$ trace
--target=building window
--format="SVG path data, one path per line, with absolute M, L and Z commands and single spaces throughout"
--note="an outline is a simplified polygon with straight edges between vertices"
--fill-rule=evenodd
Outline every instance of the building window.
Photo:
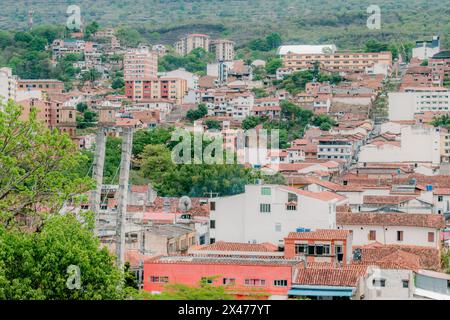
M 271 195 L 271 188 L 267 187 L 262 187 L 261 190 L 261 195 Z
M 167 283 L 169 282 L 169 278 L 166 276 L 150 276 L 149 278 L 149 282 L 154 283 Z
M 210 202 L 210 210 L 214 210 L 212 211 L 216 210 L 216 202 Z
M 306 253 L 307 251 L 308 245 L 306 244 L 295 244 L 295 254 L 299 254 Z
M 293 204 L 289 204 L 288 206 L 287 204 L 287 211 L 295 211 L 297 210 L 297 206 Z
M 271 205 L 269 204 L 260 204 L 260 212 L 263 213 L 270 213 L 271 211 Z
M 402 280 L 402 284 L 403 288 L 409 288 L 409 280 Z
M 275 226 L 275 232 L 281 232 L 282 228 L 281 224 L 280 223 L 276 223 Z
M 375 287 L 385 287 L 386 285 L 386 280 L 384 279 L 374 279 L 373 282 L 372 282 Z
M 443 196 L 438 196 L 438 202 L 442 202 L 443 200 Z
M 210 229 L 215 229 L 215 220 L 211 220 L 210 223 Z
M 370 230 L 369 235 L 369 240 L 374 241 L 376 240 L 376 231 L 374 230 Z
M 287 287 L 288 283 L 288 281 L 286 280 L 274 280 L 274 286 L 281 287 Z
M 403 231 L 397 231 L 397 241 L 403 241 Z
M 215 238 L 210 238 L 210 244 L 214 244 L 215 242 Z
M 236 281 L 235 278 L 223 278 L 223 285 L 235 285 Z
M 434 232 L 428 232 L 428 242 L 434 242 Z
M 244 284 L 247 286 L 265 286 L 265 280 L 263 279 L 245 279 Z
M 291 202 L 296 202 L 297 204 L 298 200 L 298 196 L 296 194 L 292 193 L 288 193 L 288 200 L 289 204 Z

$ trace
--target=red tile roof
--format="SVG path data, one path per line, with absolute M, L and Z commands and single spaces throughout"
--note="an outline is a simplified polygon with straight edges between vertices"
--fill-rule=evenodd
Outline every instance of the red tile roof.
M 437 188 L 433 190 L 433 194 L 438 195 L 450 195 L 450 188 Z
M 206 251 L 230 251 L 251 252 L 274 252 L 278 251 L 278 247 L 273 244 L 269 243 L 254 244 L 218 241 L 213 244 L 205 245 L 195 248 L 195 250 Z
M 367 225 L 390 226 L 408 226 L 441 229 L 445 227 L 444 217 L 442 215 L 432 214 L 420 214 L 398 213 L 354 213 L 336 212 L 336 221 L 337 225 L 345 226 L 346 225 Z
M 364 196 L 363 199 L 363 203 L 366 204 L 381 204 L 379 205 L 388 204 L 396 205 L 418 198 L 415 196 L 395 196 L 375 195 L 371 195 L 369 196 Z
M 314 231 L 308 232 L 293 232 L 289 233 L 287 239 L 304 240 L 346 240 L 350 234 L 350 230 L 327 229 L 319 229 Z
M 423 269 L 440 270 L 441 263 L 440 262 L 440 253 L 438 249 L 420 246 L 394 245 L 384 245 L 379 243 L 376 243 L 364 246 L 354 246 L 353 249 L 361 249 L 361 262 L 359 263 L 366 264 L 379 265 L 380 267 L 387 268 L 389 267 L 394 269 L 403 268 L 412 270 L 416 270 L 417 266 L 417 259 L 412 256 L 418 257 L 418 267 Z
M 299 268 L 297 278 L 293 280 L 296 285 L 311 285 L 334 286 L 343 286 L 356 287 L 360 279 L 367 271 L 367 267 L 359 265 L 351 266 L 341 267 L 343 268 L 334 268 L 325 266 L 323 267 L 315 267 Z
M 347 199 L 347 198 L 339 194 L 327 191 L 317 192 L 313 192 L 305 190 L 298 189 L 294 187 L 283 186 L 279 187 L 283 190 L 283 189 L 287 191 L 293 192 L 299 195 L 303 196 L 317 199 L 322 201 L 326 201 L 326 202 L 334 200 L 341 201 Z

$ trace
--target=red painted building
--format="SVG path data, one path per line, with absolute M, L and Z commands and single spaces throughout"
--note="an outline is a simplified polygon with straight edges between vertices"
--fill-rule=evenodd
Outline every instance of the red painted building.
M 308 263 L 315 262 L 322 262 L 333 263 L 338 262 L 343 264 L 347 264 L 351 262 L 352 242 L 352 233 L 348 230 L 320 230 L 308 232 L 291 232 L 285 240 L 285 258 L 292 258 L 300 256 L 306 257 Z
M 258 294 L 268 297 L 274 295 L 286 296 L 291 284 L 295 266 L 298 266 L 301 262 L 297 260 L 290 260 L 277 258 L 273 259 L 249 257 L 232 257 L 166 256 L 147 260 L 144 265 L 144 290 L 151 292 L 160 292 L 164 290 L 164 285 L 169 284 L 182 284 L 194 286 L 198 285 L 202 278 L 217 277 L 210 283 L 213 285 L 222 285 L 229 288 L 229 292 L 239 297 Z

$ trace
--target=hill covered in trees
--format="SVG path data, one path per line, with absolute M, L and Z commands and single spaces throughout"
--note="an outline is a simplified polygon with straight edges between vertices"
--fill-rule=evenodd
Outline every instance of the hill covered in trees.
M 34 0 L 26 1 L 3 0 L 0 18 L 0 29 L 27 29 L 28 11 L 34 10 L 34 24 L 65 24 L 67 5 L 75 3 L 79 5 L 85 22 L 97 21 L 103 26 L 122 26 L 127 25 L 137 29 L 144 37 L 155 42 L 173 43 L 180 35 L 190 32 L 205 32 L 215 36 L 229 37 L 242 45 L 256 38 L 263 37 L 272 32 L 279 32 L 283 37 L 284 42 L 294 42 L 309 43 L 332 42 L 343 48 L 360 47 L 368 37 L 376 38 L 381 41 L 409 41 L 439 33 L 443 36 L 450 33 L 450 24 L 448 18 L 450 12 L 448 1 L 436 0 L 380 0 L 375 2 L 381 8 L 382 30 L 369 30 L 366 26 L 368 14 L 365 10 L 375 1 L 367 0 L 323 0 L 319 1 L 299 0 L 135 0 L 79 0 L 75 2 L 58 0 Z M 447 47 L 449 43 L 448 38 L 444 40 Z

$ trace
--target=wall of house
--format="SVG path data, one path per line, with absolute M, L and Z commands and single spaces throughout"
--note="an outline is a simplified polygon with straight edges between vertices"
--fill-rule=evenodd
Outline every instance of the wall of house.
M 298 195 L 298 200 L 297 211 L 286 211 L 286 204 L 288 201 L 288 192 L 281 189 L 275 186 L 271 186 L 271 195 L 261 195 L 261 187 L 269 187 L 266 185 L 254 185 L 250 186 L 246 186 L 246 194 L 237 196 L 216 199 L 216 211 L 211 213 L 211 219 L 215 219 L 216 223 L 215 236 L 216 241 L 249 242 L 269 242 L 277 245 L 283 243 L 283 239 L 287 236 L 289 232 L 294 232 L 297 228 L 324 229 L 335 228 L 336 218 L 335 206 L 328 202 L 304 196 Z M 271 204 L 271 213 L 260 213 L 260 204 Z M 278 225 L 280 228 L 276 229 Z
M 431 228 L 421 227 L 391 226 L 359 225 L 338 225 L 338 229 L 351 230 L 353 233 L 353 246 L 359 246 L 366 245 L 371 243 L 378 242 L 385 244 L 408 245 L 424 246 L 434 248 L 439 248 L 440 234 L 439 230 Z M 369 240 L 369 232 L 372 230 L 376 231 L 376 240 Z M 397 231 L 403 231 L 403 241 L 397 241 Z M 434 242 L 428 242 L 428 232 L 434 232 Z
M 366 283 L 365 288 L 365 300 L 402 300 L 411 299 L 413 296 L 414 283 L 413 278 L 413 273 L 411 270 L 391 269 L 378 269 L 378 273 L 374 273 L 373 277 L 369 276 L 365 281 L 368 282 L 372 282 L 374 278 L 379 279 L 385 279 L 385 287 L 375 287 L 370 286 L 370 283 Z M 403 280 L 408 280 L 408 287 L 404 288 L 403 285 Z
M 266 293 L 270 295 L 286 295 L 291 286 L 292 270 L 291 266 L 263 265 L 210 264 L 180 263 L 174 262 L 172 263 L 145 263 L 144 268 L 144 290 L 150 292 L 162 292 L 165 284 L 153 283 L 150 282 L 150 276 L 163 276 L 168 277 L 169 284 L 174 284 L 197 285 L 201 281 L 202 277 L 211 277 L 218 276 L 212 283 L 218 285 L 223 285 L 223 278 L 230 278 L 235 279 L 235 285 L 229 288 L 240 293 Z M 265 286 L 248 286 L 244 284 L 245 279 L 265 279 Z M 274 280 L 287 280 L 287 286 L 283 287 L 274 286 Z

